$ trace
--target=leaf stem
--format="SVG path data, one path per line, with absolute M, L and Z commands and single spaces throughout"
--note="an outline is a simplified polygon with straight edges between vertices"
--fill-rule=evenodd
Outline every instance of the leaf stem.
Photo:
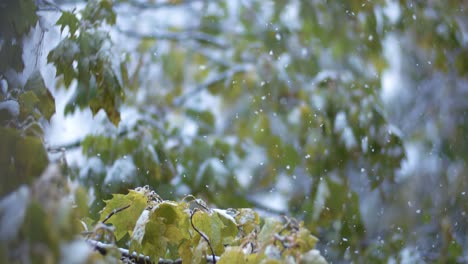
M 104 223 L 108 220 L 115 214 L 124 210 L 130 207 L 130 205 L 126 205 L 128 206 L 121 207 L 123 208 L 115 209 L 101 222 Z
M 206 241 L 211 251 L 212 255 L 212 260 L 214 264 L 216 264 L 216 256 L 212 247 L 209 239 L 205 234 L 195 227 L 194 223 L 193 222 L 193 217 L 195 214 L 195 213 L 200 209 L 196 208 L 191 212 L 190 219 L 191 225 L 194 230 Z

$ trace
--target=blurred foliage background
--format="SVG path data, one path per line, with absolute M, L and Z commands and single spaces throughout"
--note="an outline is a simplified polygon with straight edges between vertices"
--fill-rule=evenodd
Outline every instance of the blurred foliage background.
M 7 0 L 0 8 L 1 34 L 0 154 L 1 196 L 5 195 L 40 174 L 49 161 L 69 161 L 63 168 L 69 179 L 87 191 L 93 198 L 89 217 L 94 218 L 112 193 L 125 193 L 127 189 L 148 184 L 164 197 L 172 200 L 187 194 L 197 195 L 220 207 L 248 207 L 260 209 L 266 214 L 288 214 L 299 218 L 318 236 L 321 252 L 330 262 L 468 262 L 468 257 L 462 249 L 468 247 L 467 195 L 468 25 L 466 1 L 366 1 L 362 0 L 340 1 L 205 1 L 201 0 L 167 1 L 104 0 L 83 2 L 64 0 L 55 3 Z M 53 132 L 60 120 L 53 115 L 59 99 L 66 102 L 62 110 L 70 117 L 84 111 L 91 111 L 100 128 L 71 144 L 58 144 L 65 135 Z M 77 149 L 81 151 L 79 161 L 71 160 L 69 153 Z M 56 46 L 43 40 L 54 33 Z M 70 96 L 59 96 L 65 88 Z

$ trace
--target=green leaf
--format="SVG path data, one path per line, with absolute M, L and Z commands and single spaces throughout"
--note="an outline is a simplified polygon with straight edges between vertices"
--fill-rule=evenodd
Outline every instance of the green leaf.
M 36 91 L 36 94 L 39 100 L 39 102 L 37 106 L 38 110 L 42 113 L 45 118 L 46 119 L 50 122 L 51 118 L 55 113 L 56 110 L 55 105 L 55 99 L 48 89 L 46 88 L 41 90 Z
M 127 234 L 131 235 L 135 227 L 137 221 L 143 211 L 146 207 L 148 199 L 145 195 L 134 190 L 130 190 L 128 194 L 124 195 L 120 194 L 114 194 L 111 199 L 105 201 L 106 205 L 100 214 L 100 221 L 102 221 L 111 214 L 113 210 L 117 210 L 126 206 L 131 206 L 124 210 L 117 213 L 117 215 L 112 216 L 106 223 L 112 224 L 115 228 L 115 235 L 118 242 L 121 239 Z
M 258 239 L 259 243 L 265 244 L 269 244 L 274 238 L 274 234 L 282 228 L 282 227 L 281 223 L 277 220 L 273 218 L 265 218 L 259 234 L 258 235 Z
M 202 130 L 198 133 L 203 134 L 208 133 L 214 130 L 215 126 L 215 118 L 212 112 L 210 111 L 200 111 L 196 109 L 188 109 L 186 112 L 187 116 L 188 116 L 200 124 L 200 130 Z
M 162 218 L 155 217 L 153 213 L 149 219 L 145 227 L 145 233 L 141 245 L 142 253 L 143 253 L 151 257 L 151 259 L 158 260 L 166 254 L 168 241 L 164 235 L 166 232 L 167 228 Z
M 61 17 L 57 20 L 56 25 L 61 25 L 60 29 L 63 34 L 64 27 L 68 27 L 72 38 L 73 38 L 78 28 L 79 28 L 80 22 L 73 12 L 63 11 Z
M 0 9 L 0 32 L 2 32 L 2 39 L 19 39 L 25 34 L 29 32 L 31 28 L 35 26 L 38 20 L 36 12 L 37 7 L 34 0 L 16 0 L 18 1 L 10 0 L 3 0 Z
M 318 241 L 318 239 L 310 233 L 310 231 L 302 227 L 301 226 L 300 230 L 295 233 L 294 234 L 297 247 L 297 248 L 301 253 L 305 253 L 310 250 L 315 248 L 315 246 Z
M 74 193 L 74 204 L 76 207 L 76 211 L 80 219 L 88 219 L 90 220 L 91 219 L 87 217 L 89 213 L 88 205 L 89 203 L 89 198 L 87 193 L 83 186 L 79 186 Z M 90 222 L 86 223 L 90 225 Z
M 33 91 L 27 91 L 20 95 L 19 99 L 20 107 L 21 105 L 20 113 L 20 117 L 21 119 L 25 119 L 29 116 L 33 115 L 36 105 L 39 101 L 38 97 L 36 95 Z
M 76 40 L 72 39 L 64 39 L 48 54 L 47 59 L 48 63 L 53 63 L 57 71 L 56 76 L 63 76 L 64 83 L 66 88 L 68 88 L 73 80 L 73 79 L 77 78 L 77 73 L 73 66 L 74 61 L 79 58 L 79 53 L 82 52 L 79 45 Z
M 138 46 L 138 50 L 140 53 L 144 53 L 149 51 L 150 49 L 151 48 L 155 46 L 156 40 L 153 38 L 142 38 L 142 39 Z
M 222 232 L 224 225 L 222 221 L 218 216 L 218 214 L 214 213 L 209 213 L 202 211 L 197 211 L 193 216 L 192 221 L 193 219 L 193 224 L 197 229 L 208 237 L 210 243 L 214 250 L 216 255 L 220 255 L 223 253 L 224 249 Z
M 38 100 L 36 105 L 38 110 L 42 113 L 45 118 L 49 121 L 52 116 L 55 112 L 55 99 L 45 85 L 44 81 L 40 72 L 41 71 L 35 71 L 30 77 L 27 82 L 24 89 L 27 91 L 33 91 L 35 94 Z M 31 101 L 26 103 L 32 103 Z
M 31 136 L 22 136 L 19 131 L 11 128 L 0 127 L 0 175 L 2 175 L 3 180 L 0 189 L 0 195 L 13 190 L 22 184 L 30 184 L 34 178 L 40 175 L 48 164 L 48 157 L 43 144 L 40 138 Z
M 32 123 L 28 124 L 27 128 L 23 130 L 23 135 L 27 136 L 31 136 L 39 138 L 43 138 L 44 134 L 43 128 L 41 124 L 38 122 L 30 122 Z
M 37 244 L 47 245 L 42 249 L 47 252 L 38 253 L 40 252 L 36 252 L 36 257 L 45 257 L 47 253 L 53 253 L 58 255 L 58 240 L 57 233 L 50 229 L 54 227 L 50 225 L 49 218 L 46 211 L 43 208 L 37 201 L 33 201 L 29 206 L 26 213 L 22 227 L 22 233 L 27 236 L 30 243 Z
M 172 244 L 177 245 L 184 239 L 190 239 L 189 232 L 189 219 L 187 213 L 183 210 L 187 210 L 186 209 L 183 204 L 181 205 L 173 202 L 165 201 L 158 205 L 154 212 L 152 217 L 156 217 L 162 220 L 166 228 L 164 236 L 168 242 Z
M 112 9 L 112 1 L 108 0 L 91 0 L 86 6 L 82 13 L 82 19 L 90 21 L 93 24 L 98 22 L 105 21 L 110 25 L 115 24 L 116 20 L 116 15 Z
M 221 264 L 242 264 L 247 263 L 245 253 L 244 255 L 243 251 L 241 247 L 228 247 L 225 252 L 221 255 L 218 263 Z
M 221 221 L 222 221 L 224 226 L 221 231 L 222 239 L 223 244 L 231 244 L 234 240 L 238 234 L 239 230 L 236 223 L 234 218 L 227 213 L 226 210 L 214 209 L 213 210 L 217 215 Z
M 23 71 L 24 67 L 24 63 L 22 57 L 22 55 L 23 51 L 22 46 L 17 43 L 11 43 L 10 41 L 5 41 L 0 49 L 0 58 L 2 58 L 0 61 L 0 70 L 1 72 L 5 72 L 10 69 L 12 69 L 18 72 L 19 72 Z
M 99 135 L 89 135 L 83 140 L 81 144 L 82 148 L 82 153 L 88 157 L 99 156 L 104 163 L 109 164 L 115 160 L 118 156 L 113 149 L 116 145 L 110 137 Z
M 237 209 L 237 214 L 235 217 L 238 226 L 240 230 L 244 232 L 244 234 L 248 234 L 255 230 L 255 228 L 259 225 L 260 221 L 260 219 L 258 213 L 253 210 L 249 208 L 240 208 L 242 209 Z
M 178 248 L 178 252 L 181 259 L 182 259 L 182 263 L 196 263 L 191 261 L 193 261 L 193 255 L 191 242 L 190 240 L 186 240 L 182 242 Z

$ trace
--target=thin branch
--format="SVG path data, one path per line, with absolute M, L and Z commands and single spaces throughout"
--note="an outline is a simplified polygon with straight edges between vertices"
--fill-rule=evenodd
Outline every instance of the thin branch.
M 173 101 L 174 106 L 179 106 L 183 104 L 186 100 L 192 97 L 203 90 L 208 88 L 213 85 L 224 80 L 226 81 L 230 81 L 235 74 L 248 71 L 251 67 L 251 65 L 246 64 L 248 65 L 236 65 L 229 69 L 207 80 L 193 89 L 177 98 Z
M 205 234 L 196 228 L 193 222 L 193 217 L 198 210 L 196 207 L 191 213 L 190 218 L 191 225 L 194 230 L 206 241 L 211 251 L 212 255 L 212 262 L 215 264 L 216 264 L 216 256 L 213 249 L 209 239 Z
M 81 146 L 82 140 L 77 140 L 79 141 L 72 142 L 64 145 L 58 146 L 50 146 L 46 148 L 47 152 L 51 153 L 55 153 L 64 152 L 71 149 L 77 148 Z
M 190 4 L 192 3 L 206 1 L 204 0 L 186 0 L 176 3 L 172 2 L 174 1 L 170 1 L 155 3 L 145 2 L 129 1 L 127 1 L 123 3 L 127 3 L 131 6 L 140 9 L 155 9 L 167 7 L 173 7 Z
M 128 249 L 116 247 L 114 244 L 107 244 L 91 239 L 87 239 L 86 242 L 103 255 L 107 253 L 107 251 L 113 249 L 117 249 L 121 253 L 122 257 L 130 259 L 134 261 L 131 263 L 142 264 L 150 264 L 155 263 L 151 261 L 150 257 L 142 254 L 138 254 L 135 252 L 130 253 Z M 160 264 L 182 264 L 182 259 L 180 258 L 173 260 L 160 258 L 157 263 Z M 208 263 L 216 263 L 216 261 L 219 261 L 219 257 L 215 256 L 214 258 L 210 257 L 206 259 Z
M 121 248 L 117 248 L 116 246 L 112 244 L 107 244 L 94 240 L 88 239 L 85 241 L 89 244 L 96 250 L 100 253 L 104 255 L 106 254 L 108 250 L 113 249 L 118 249 L 122 256 L 134 260 L 134 263 L 142 264 L 147 263 L 153 263 L 150 259 L 150 257 L 142 254 L 138 254 L 135 252 L 129 253 L 131 252 L 127 249 Z M 183 263 L 181 262 L 176 262 L 179 260 L 168 262 L 163 262 L 161 260 L 157 263 Z
M 195 31 L 172 32 L 166 31 L 167 32 L 149 33 L 147 34 L 138 32 L 131 30 L 126 30 L 120 28 L 116 29 L 121 33 L 134 38 L 162 39 L 176 41 L 180 42 L 190 40 L 194 40 L 196 41 L 210 44 L 219 48 L 226 49 L 229 45 L 223 40 L 215 37 L 209 34 L 203 32 Z
M 50 146 L 46 148 L 47 151 L 51 153 L 56 153 L 68 151 L 68 150 L 80 147 L 84 139 L 79 139 L 79 140 L 62 145 L 56 146 Z M 129 130 L 126 129 L 121 131 L 117 134 L 117 137 L 120 137 L 125 135 L 129 133 Z
M 123 1 L 119 0 L 121 1 L 117 1 L 113 2 L 114 6 L 120 5 L 124 5 L 126 4 L 139 9 L 155 9 L 167 7 L 178 7 L 183 5 L 187 5 L 193 3 L 200 2 L 204 2 L 207 0 L 191 0 L 179 1 L 175 2 L 173 1 L 169 1 L 154 3 L 150 3 L 155 1 L 140 2 L 136 1 Z M 59 5 L 68 5 L 81 3 L 85 3 L 88 1 L 86 0 L 56 0 L 55 2 Z
M 218 58 L 215 56 L 214 55 L 214 50 L 209 48 L 205 48 L 199 45 L 193 45 L 195 46 L 191 48 L 199 54 L 203 56 L 212 62 L 226 68 L 232 67 L 232 64 L 227 60 L 223 58 Z
M 104 223 L 108 220 L 115 214 L 124 210 L 130 207 L 130 205 L 128 205 L 121 208 L 115 209 L 101 222 Z

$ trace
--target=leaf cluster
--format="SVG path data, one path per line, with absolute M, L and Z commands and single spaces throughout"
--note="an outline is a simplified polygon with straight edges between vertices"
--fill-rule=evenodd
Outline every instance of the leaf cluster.
M 120 208 L 129 207 L 113 215 L 106 223 L 111 224 L 115 231 L 113 232 L 118 245 L 129 245 L 130 251 L 149 256 L 151 260 L 156 261 L 160 259 L 174 259 L 181 258 L 183 263 L 203 263 L 212 256 L 220 263 L 282 263 L 286 261 L 293 263 L 326 263 L 314 248 L 317 240 L 302 224 L 293 219 L 286 218 L 282 220 L 267 218 L 261 219 L 256 212 L 250 209 L 231 209 L 225 210 L 208 208 L 202 200 L 188 197 L 179 202 L 163 200 L 147 186 L 130 190 L 127 195 L 116 194 L 109 200 L 105 201 L 106 205 L 101 212 L 100 222 L 106 220 L 109 214 Z
M 75 92 L 66 107 L 65 112 L 73 112 L 77 107 L 81 109 L 89 107 L 94 115 L 100 110 L 103 109 L 112 123 L 116 125 L 120 122 L 120 116 L 119 107 L 124 99 L 124 92 L 117 75 L 112 67 L 112 59 L 110 55 L 110 37 L 103 27 L 104 23 L 110 26 L 114 24 L 116 18 L 110 1 L 90 1 L 80 13 L 79 19 L 73 12 L 64 11 L 56 23 L 59 26 L 62 33 L 68 28 L 68 37 L 63 39 L 49 54 L 47 59 L 49 63 L 53 63 L 57 69 L 57 76 L 63 76 L 63 83 L 65 87 L 70 87 L 73 80 L 76 80 L 76 85 Z

